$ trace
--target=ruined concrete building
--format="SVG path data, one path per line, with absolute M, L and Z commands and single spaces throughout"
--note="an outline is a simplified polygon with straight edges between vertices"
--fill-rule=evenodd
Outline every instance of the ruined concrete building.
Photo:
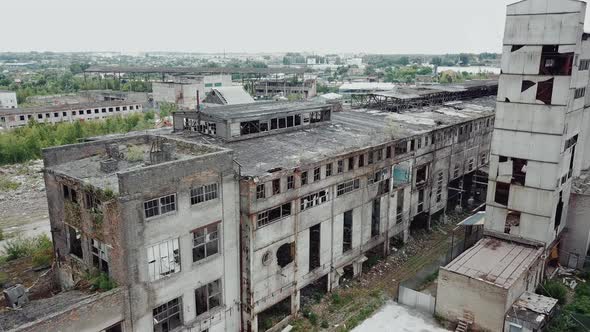
M 547 276 L 560 261 L 575 268 L 585 261 L 590 236 L 583 187 L 576 207 L 570 204 L 572 183 L 582 188 L 586 178 L 575 180 L 590 164 L 588 129 L 590 125 L 590 99 L 587 94 L 590 62 L 590 36 L 583 31 L 586 8 L 586 2 L 574 0 L 524 0 L 508 6 L 502 58 L 502 69 L 497 96 L 496 119 L 491 149 L 485 225 L 487 237 L 440 271 L 436 313 L 451 320 L 469 320 L 476 328 L 497 331 L 504 330 L 505 317 L 515 301 L 526 291 L 534 291 L 546 271 Z M 521 331 L 526 324 L 511 317 L 506 331 Z
M 404 242 L 411 230 L 428 228 L 433 221 L 443 219 L 446 210 L 460 204 L 473 204 L 487 190 L 475 181 L 477 174 L 485 174 L 489 158 L 492 129 L 494 125 L 493 98 L 487 97 L 398 113 L 366 109 L 334 112 L 335 104 L 307 102 L 273 102 L 211 107 L 199 112 L 183 111 L 174 113 L 174 130 L 160 130 L 151 134 L 136 133 L 44 150 L 45 177 L 56 260 L 56 274 L 63 292 L 42 302 L 28 304 L 1 327 L 38 331 L 50 326 L 70 332 L 91 328 L 108 331 L 170 331 L 174 329 L 196 331 L 258 331 L 261 320 L 271 312 L 283 312 L 282 324 L 299 310 L 302 290 L 311 285 L 329 290 L 339 286 L 342 279 L 360 275 L 368 254 L 387 254 L 392 241 Z M 100 273 L 117 285 L 112 291 L 94 293 L 85 287 L 88 274 Z
M 214 88 L 219 87 L 227 87 L 232 86 L 232 75 L 222 74 L 216 75 L 195 75 L 173 76 L 169 79 L 152 83 L 153 98 L 156 103 L 163 103 L 161 102 L 174 103 L 180 109 L 196 109 L 197 103 L 203 101 L 208 93 Z M 198 95 L 200 100 L 196 100 Z
M 266 78 L 254 81 L 253 82 L 253 96 L 260 98 L 271 98 L 278 95 L 286 97 L 290 95 L 298 95 L 305 99 L 311 98 L 317 96 L 317 80 L 314 78 L 305 78 L 301 79 L 296 75 L 292 77 L 288 76 L 281 78 Z

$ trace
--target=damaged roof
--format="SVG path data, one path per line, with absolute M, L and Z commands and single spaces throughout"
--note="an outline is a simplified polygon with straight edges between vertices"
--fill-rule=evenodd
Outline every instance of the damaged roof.
M 233 150 L 235 157 L 242 167 L 241 171 L 243 176 L 263 176 L 269 174 L 268 170 L 280 168 L 285 169 L 293 169 L 303 164 L 314 163 L 329 158 L 392 141 L 407 138 L 464 122 L 493 115 L 495 104 L 495 97 L 484 97 L 450 105 L 432 106 L 409 112 L 399 113 L 365 109 L 350 110 L 332 113 L 332 120 L 316 127 L 233 142 L 225 142 L 220 139 L 188 131 L 173 133 L 172 135 L 201 143 L 219 145 Z M 274 106 L 260 110 L 252 109 L 253 116 L 273 112 L 282 104 L 286 107 L 289 103 L 274 103 Z M 230 117 L 231 112 L 225 107 L 223 113 Z M 302 106 L 292 106 L 293 110 L 297 109 Z M 316 103 L 306 103 L 313 107 Z M 211 109 L 213 112 L 220 108 Z
M 444 267 L 442 269 L 492 284 L 505 289 L 509 289 L 517 279 L 531 267 L 541 256 L 543 251 L 543 247 L 536 247 L 503 240 L 497 238 L 485 237 L 450 263 Z

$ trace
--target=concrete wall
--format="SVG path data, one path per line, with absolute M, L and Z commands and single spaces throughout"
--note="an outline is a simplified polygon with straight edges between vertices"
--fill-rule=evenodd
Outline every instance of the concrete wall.
M 562 265 L 575 268 L 582 268 L 585 262 L 590 243 L 590 222 L 588 222 L 588 216 L 590 212 L 590 196 L 585 194 L 572 194 L 570 197 L 570 208 L 567 215 L 567 227 L 564 233 L 564 238 L 561 249 L 565 253 L 559 257 Z
M 15 92 L 7 91 L 0 91 L 0 109 L 5 108 L 17 108 L 18 104 L 16 94 Z

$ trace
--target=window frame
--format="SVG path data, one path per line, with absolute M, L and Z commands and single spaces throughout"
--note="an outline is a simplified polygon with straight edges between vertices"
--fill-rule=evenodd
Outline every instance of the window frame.
M 192 243 L 192 259 L 193 263 L 199 262 L 204 260 L 210 257 L 220 254 L 221 249 L 220 242 L 220 230 L 221 220 L 220 220 L 205 226 L 200 227 L 191 231 L 193 236 Z M 203 248 L 203 257 L 199 257 L 196 253 L 198 252 L 199 248 Z M 209 244 L 215 243 L 215 249 L 213 249 L 211 245 Z M 202 238 L 202 242 L 197 243 L 201 237 Z M 215 251 L 211 253 L 208 252 L 211 250 Z
M 195 299 L 195 311 L 197 318 L 208 313 L 215 309 L 223 307 L 223 284 L 221 278 L 220 278 L 213 281 L 203 285 L 195 289 L 194 293 Z M 199 298 L 205 295 L 206 299 L 206 311 L 201 311 L 202 306 L 199 305 Z M 215 299 L 213 298 L 217 298 L 217 304 L 213 306 L 211 304 L 211 299 Z M 213 287 L 217 287 L 216 291 Z M 218 286 L 211 286 L 215 284 Z M 199 294 L 200 291 L 203 294 Z
M 161 196 L 144 201 L 143 205 L 144 215 L 144 220 L 149 220 L 156 219 L 157 217 L 169 215 L 176 213 L 178 209 L 177 193 L 173 193 L 167 195 Z M 148 208 L 150 210 L 157 209 L 157 213 L 149 216 L 147 212 Z M 170 206 L 174 207 L 170 210 L 163 211 L 163 206 Z M 158 205 L 147 207 L 147 205 L 155 201 Z M 172 200 L 165 203 L 162 201 L 170 198 L 172 198 Z
M 219 197 L 219 187 L 217 182 L 211 183 L 195 187 L 190 188 L 190 202 L 191 206 L 220 198 Z

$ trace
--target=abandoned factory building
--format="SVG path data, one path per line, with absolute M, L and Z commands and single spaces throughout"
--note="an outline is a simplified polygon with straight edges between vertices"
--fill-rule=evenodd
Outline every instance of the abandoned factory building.
M 81 331 L 91 326 L 110 331 L 169 331 L 175 329 L 197 331 L 258 331 L 259 318 L 276 307 L 287 308 L 285 319 L 298 311 L 302 289 L 311 284 L 322 285 L 327 291 L 339 286 L 341 278 L 360 274 L 368 252 L 388 253 L 390 241 L 405 241 L 412 229 L 428 228 L 433 221 L 442 219 L 447 208 L 485 200 L 486 187 L 476 176 L 486 177 L 494 122 L 494 97 L 483 97 L 443 104 L 435 104 L 397 113 L 366 108 L 342 111 L 338 105 L 313 102 L 267 102 L 213 107 L 198 111 L 174 112 L 174 131 L 168 129 L 98 138 L 88 142 L 44 150 L 45 177 L 56 260 L 55 273 L 63 292 L 44 301 L 41 310 L 34 300 L 1 324 L 4 329 L 43 331 L 49 323 L 66 331 Z M 102 294 L 79 288 L 87 272 L 102 271 L 118 286 Z M 71 319 L 85 312 L 77 302 L 87 303 L 86 308 L 96 308 L 84 320 Z

